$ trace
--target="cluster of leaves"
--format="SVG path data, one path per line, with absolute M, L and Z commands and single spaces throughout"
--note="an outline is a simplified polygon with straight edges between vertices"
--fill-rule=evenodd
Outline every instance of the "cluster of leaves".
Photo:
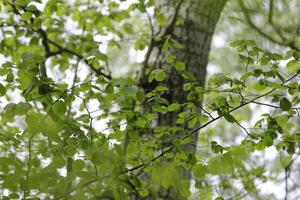
M 209 78 L 207 89 L 200 86 L 193 75 L 187 71 L 184 63 L 171 54 L 166 59 L 186 81 L 182 88 L 176 89 L 186 91 L 187 97 L 185 103 L 171 102 L 164 98 L 164 93 L 170 89 L 164 82 L 168 72 L 161 69 L 153 69 L 148 76 L 149 83 L 155 80 L 158 84 L 152 91 L 145 91 L 133 77 L 113 78 L 104 70 L 111 56 L 99 50 L 92 36 L 110 34 L 122 39 L 126 34 L 134 34 L 126 19 L 132 10 L 145 11 L 146 7 L 153 6 L 153 1 L 133 3 L 128 10 L 119 9 L 118 1 L 100 1 L 99 5 L 108 9 L 108 14 L 98 12 L 98 8 L 78 1 L 69 9 L 65 1 L 48 1 L 42 13 L 31 1 L 18 0 L 14 2 L 4 1 L 3 7 L 10 15 L 0 21 L 0 25 L 5 37 L 0 44 L 1 54 L 9 60 L 2 64 L 0 71 L 1 80 L 0 87 L 1 101 L 8 102 L 1 108 L 0 137 L 0 191 L 2 199 L 101 199 L 121 199 L 157 197 L 161 188 L 175 188 L 182 197 L 187 198 L 191 195 L 189 188 L 189 180 L 182 180 L 178 171 L 185 169 L 192 169 L 195 180 L 195 187 L 209 199 L 223 199 L 222 195 L 227 196 L 236 195 L 235 185 L 229 181 L 222 180 L 224 176 L 240 181 L 244 192 L 255 192 L 254 179 L 266 180 L 265 170 L 262 166 L 251 168 L 248 164 L 253 153 L 274 146 L 288 158 L 284 167 L 289 166 L 293 156 L 297 154 L 300 137 L 300 130 L 297 124 L 299 120 L 299 88 L 300 52 L 289 51 L 284 54 L 273 53 L 258 47 L 253 40 L 232 41 L 231 46 L 237 48 L 241 64 L 245 64 L 246 71 L 239 79 L 223 74 L 216 74 Z M 231 145 L 216 141 L 209 133 L 213 128 L 209 125 L 224 118 L 230 124 L 240 127 L 239 135 L 246 134 L 241 142 Z M 269 107 L 276 110 L 273 114 L 264 113 L 250 131 L 241 125 L 241 110 L 252 104 Z M 192 143 L 194 134 L 200 130 L 200 144 L 206 146 L 206 154 L 195 156 L 186 151 L 186 147 Z M 155 125 L 157 116 L 179 111 L 175 126 L 159 127 Z M 66 74 L 75 69 L 74 81 L 70 84 L 50 76 L 46 73 L 56 68 L 52 66 L 58 66 L 60 74 Z M 67 17 L 71 17 L 83 33 L 63 37 Z M 169 36 L 162 47 L 162 51 L 183 47 Z M 76 74 L 80 63 L 90 70 L 86 77 Z M 215 176 L 218 178 L 216 184 L 223 193 L 218 198 L 213 192 Z M 145 49 L 146 41 L 138 38 L 135 49 Z M 159 23 L 164 24 L 164 18 L 157 9 L 155 15 Z M 205 98 L 203 106 L 195 105 L 195 101 L 201 101 Z M 142 108 L 146 104 L 152 108 L 148 111 Z M 119 45 L 115 40 L 111 40 L 112 45 Z M 87 9 L 84 15 L 79 9 Z M 179 134 L 184 136 L 180 138 L 175 136 Z M 143 178 L 144 174 L 150 178 Z

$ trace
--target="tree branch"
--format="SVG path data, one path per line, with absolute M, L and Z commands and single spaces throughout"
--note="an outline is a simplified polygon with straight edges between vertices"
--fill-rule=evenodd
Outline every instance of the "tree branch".
M 78 58 L 79 59 L 84 61 L 92 70 L 93 71 L 98 75 L 102 76 L 110 80 L 111 79 L 112 79 L 111 75 L 105 74 L 102 72 L 101 73 L 101 69 L 96 69 L 94 65 L 88 62 L 88 60 L 84 58 L 85 57 L 81 55 L 76 52 L 66 48 L 53 41 L 50 39 L 48 39 L 48 42 L 53 45 L 59 49 L 59 51 L 68 53 Z
M 41 28 L 37 30 L 29 27 L 25 26 L 25 28 L 31 29 L 35 32 L 40 34 L 42 39 L 42 43 L 44 47 L 45 51 L 45 57 L 46 59 L 52 56 L 57 55 L 63 52 L 65 52 L 75 56 L 79 59 L 84 61 L 87 66 L 94 71 L 97 75 L 102 76 L 110 80 L 112 79 L 111 75 L 101 72 L 101 69 L 96 69 L 94 65 L 88 62 L 88 60 L 84 58 L 85 57 L 77 53 L 76 52 L 63 47 L 57 43 L 48 38 L 47 33 L 46 31 Z M 20 13 L 16 7 L 13 3 L 9 2 L 10 6 L 12 6 L 14 14 L 20 15 Z M 59 50 L 56 52 L 51 52 L 49 44 L 51 44 L 58 48 Z M 41 73 L 42 75 L 46 75 L 46 70 L 45 66 L 42 66 Z M 34 21 L 33 17 L 32 19 L 31 17 L 30 22 L 33 23 Z M 23 7 L 22 10 L 26 11 L 25 7 L 24 9 Z
M 164 151 L 146 163 L 142 163 L 134 167 L 125 170 L 118 173 L 116 174 L 123 174 L 132 172 L 139 169 L 143 169 L 145 167 L 149 164 L 157 160 L 162 157 L 167 153 L 171 152 L 175 147 L 172 143 L 169 147 L 166 147 Z M 271 90 L 254 98 L 253 99 L 242 104 L 228 111 L 228 113 L 231 113 L 247 105 L 256 101 L 256 100 L 266 96 L 270 94 L 276 90 L 277 89 L 271 89 Z M 224 117 L 221 115 L 217 117 L 216 117 L 208 122 L 197 128 L 191 131 L 190 131 L 188 135 L 181 138 L 181 140 L 185 139 L 191 135 L 206 127 L 219 119 Z M 89 186 L 90 184 L 103 180 L 112 176 L 113 175 L 107 175 L 96 179 L 94 179 L 82 185 L 80 188 Z M 54 199 L 57 200 L 61 199 L 67 195 L 78 189 L 78 187 L 77 187 L 67 191 L 65 194 L 57 198 Z M 297 74 L 296 74 L 291 77 L 282 83 L 281 85 L 284 85 L 299 75 Z

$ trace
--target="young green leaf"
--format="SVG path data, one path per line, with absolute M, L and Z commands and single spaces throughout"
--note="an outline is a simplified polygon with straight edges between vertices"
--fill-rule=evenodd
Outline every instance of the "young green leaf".
M 167 110 L 170 112 L 174 111 L 180 108 L 181 105 L 177 103 L 173 103 L 167 107 Z
M 148 82 L 150 82 L 150 83 L 155 79 L 157 81 L 162 81 L 166 78 L 166 74 L 167 75 L 165 71 L 161 69 L 156 69 L 154 70 L 150 73 L 150 74 L 148 78 Z
M 178 71 L 184 71 L 186 68 L 185 63 L 177 61 L 175 63 L 175 69 Z
M 288 62 L 287 65 L 288 70 L 292 73 L 296 73 L 299 69 L 300 71 L 300 61 L 292 60 Z

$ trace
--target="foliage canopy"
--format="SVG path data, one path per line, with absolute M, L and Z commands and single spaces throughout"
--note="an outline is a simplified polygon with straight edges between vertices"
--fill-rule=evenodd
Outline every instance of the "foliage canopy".
M 0 70 L 1 119 L 0 124 L 0 191 L 2 199 L 121 199 L 157 197 L 161 188 L 175 188 L 184 199 L 194 196 L 199 199 L 238 199 L 254 194 L 259 190 L 258 183 L 273 179 L 284 170 L 286 179 L 290 176 L 292 164 L 296 161 L 299 152 L 300 132 L 299 126 L 300 96 L 299 76 L 300 70 L 300 52 L 295 48 L 280 52 L 274 52 L 260 46 L 253 40 L 244 39 L 232 41 L 230 44 L 243 71 L 239 76 L 218 73 L 208 77 L 206 88 L 197 83 L 193 74 L 186 71 L 186 64 L 170 53 L 165 59 L 186 82 L 181 89 L 188 93 L 185 103 L 169 102 L 164 97 L 164 93 L 169 89 L 164 80 L 169 71 L 162 69 L 153 69 L 148 72 L 146 81 L 158 83 L 153 90 L 147 91 L 141 86 L 134 73 L 121 77 L 111 75 L 110 66 L 115 60 L 118 64 L 117 70 L 131 66 L 134 72 L 137 65 L 130 63 L 128 58 L 119 54 L 117 49 L 130 48 L 123 43 L 129 39 L 137 52 L 146 49 L 151 38 L 152 22 L 165 27 L 167 19 L 156 7 L 152 18 L 147 11 L 153 8 L 155 2 L 141 0 L 123 8 L 124 1 L 48 1 L 42 5 L 39 0 L 21 0 L 11 1 L 5 0 L 0 3 L 1 12 L 0 25 L 2 36 L 0 43 L 0 50 L 3 61 Z M 271 171 L 257 160 L 265 160 L 263 153 L 267 148 L 275 148 L 281 159 Z M 176 126 L 156 126 L 157 116 L 180 110 L 176 120 Z M 170 52 L 183 47 L 174 38 L 168 36 L 163 39 L 162 52 Z M 197 155 L 191 155 L 185 151 L 185 147 L 190 144 L 196 132 L 200 132 Z M 182 169 L 193 169 L 193 195 L 189 188 L 190 180 L 181 179 L 178 172 Z M 261 107 L 266 108 L 262 114 L 256 117 L 252 111 Z M 141 15 L 146 13 L 151 23 L 145 23 Z M 142 108 L 146 104 L 151 107 L 151 112 Z M 194 103 L 198 100 L 203 101 L 202 107 Z M 176 137 L 180 133 L 183 137 Z

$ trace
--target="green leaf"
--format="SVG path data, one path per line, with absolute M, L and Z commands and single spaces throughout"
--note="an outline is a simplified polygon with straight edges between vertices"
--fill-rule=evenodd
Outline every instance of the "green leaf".
M 155 79 L 157 81 L 162 81 L 166 78 L 166 74 L 167 75 L 165 71 L 161 69 L 156 69 L 154 70 L 150 73 L 150 74 L 148 78 L 148 82 L 150 82 L 150 83 Z
M 16 114 L 17 116 L 17 105 L 13 103 L 9 103 L 4 107 L 5 113 L 5 115 L 3 115 L 9 119 L 13 119 Z
M 217 144 L 217 142 L 216 141 L 212 141 L 211 144 L 211 149 L 214 153 L 218 154 L 219 153 L 223 153 L 223 147 L 221 145 Z
M 300 69 L 300 61 L 292 60 L 288 62 L 287 65 L 288 70 L 292 73 L 295 73 L 299 71 Z
M 27 113 L 32 107 L 29 103 L 25 102 L 21 102 L 17 104 L 17 109 L 16 111 L 17 115 L 23 115 Z
M 182 140 L 180 140 L 180 145 L 192 144 L 194 140 L 193 138 L 189 137 L 186 138 Z
M 167 107 L 167 110 L 170 112 L 174 111 L 180 108 L 181 105 L 177 103 L 173 103 Z
M 265 135 L 263 139 L 263 141 L 265 145 L 265 146 L 269 147 L 273 145 L 273 140 L 269 135 Z
M 184 71 L 186 68 L 185 63 L 177 61 L 175 63 L 175 69 L 178 71 Z
M 85 162 L 82 160 L 78 159 L 78 160 L 73 161 L 72 166 L 75 171 L 81 171 L 85 166 Z
M 149 193 L 149 192 L 147 188 L 142 188 L 138 190 L 140 195 L 143 197 L 147 197 Z
M 229 45 L 231 47 L 238 47 L 242 45 L 243 43 L 243 41 L 241 40 L 234 40 L 230 42 Z
M 166 25 L 167 23 L 167 18 L 163 15 L 159 14 L 161 15 L 156 15 L 157 22 L 161 25 Z
M 124 93 L 129 96 L 135 97 L 138 91 L 138 87 L 136 85 L 132 85 L 130 86 L 129 86 L 124 89 Z
M 260 151 L 264 150 L 266 146 L 264 142 L 262 141 L 260 142 L 258 142 L 255 147 L 256 149 L 256 150 Z
M 236 121 L 234 117 L 230 114 L 228 113 L 226 113 L 225 112 L 224 117 L 228 122 L 233 123 Z
M 54 168 L 63 168 L 65 165 L 66 164 L 64 159 L 59 157 L 54 157 L 51 164 Z
M 173 187 L 177 185 L 179 180 L 178 172 L 175 166 L 171 164 L 167 164 L 169 165 L 156 166 L 158 167 L 154 168 L 151 174 L 152 180 L 156 183 L 164 187 L 168 187 L 173 186 Z
M 262 58 L 260 63 L 261 65 L 265 65 L 269 64 L 270 60 L 268 57 L 263 57 L 265 58 Z
M 4 96 L 6 93 L 6 89 L 0 82 L 0 96 Z
M 218 86 L 224 84 L 229 81 L 231 80 L 224 74 L 222 73 L 218 73 L 214 74 L 211 78 L 210 76 L 209 83 L 211 85 L 213 85 Z
M 193 128 L 196 124 L 198 121 L 198 117 L 194 116 L 193 118 L 189 120 L 188 125 L 189 128 Z
M 145 99 L 145 94 L 143 90 L 140 89 L 137 91 L 136 98 L 140 103 L 143 103 Z
M 188 79 L 194 81 L 196 81 L 196 78 L 192 73 L 185 71 L 181 74 L 184 79 Z
M 200 115 L 199 114 L 198 119 L 201 123 L 205 123 L 209 120 L 208 116 L 204 115 Z
M 287 111 L 290 110 L 291 106 L 292 108 L 292 105 L 288 99 L 284 97 L 284 99 L 283 97 L 280 101 L 280 107 L 283 111 Z
M 98 58 L 100 60 L 105 62 L 108 61 L 108 56 L 107 55 L 102 53 L 99 51 L 97 51 L 95 55 L 97 59 Z
M 165 79 L 166 75 L 166 73 L 162 70 L 160 71 L 157 73 L 156 72 L 155 79 L 158 81 L 163 81 Z
M 168 87 L 162 86 L 160 85 L 156 87 L 155 90 L 159 92 L 166 91 L 168 90 Z
M 201 164 L 198 164 L 194 166 L 192 170 L 195 177 L 200 179 L 204 178 L 207 172 L 208 172 L 207 167 Z
M 227 174 L 232 173 L 233 169 L 233 161 L 231 156 L 229 156 L 231 155 L 227 153 L 223 155 L 220 155 L 212 159 L 208 162 L 208 165 L 209 173 L 216 175 L 219 174 Z
M 168 55 L 166 59 L 167 62 L 169 63 L 173 63 L 175 59 L 175 56 L 173 55 Z
M 298 132 L 294 134 L 294 139 L 298 142 L 300 142 L 300 132 Z
M 53 106 L 52 109 L 55 114 L 59 115 L 63 115 L 66 111 L 67 109 L 65 103 L 62 101 L 61 100 L 57 101 Z
M 162 51 L 163 53 L 169 50 L 171 46 L 170 42 L 168 41 L 170 41 L 170 37 L 168 37 L 165 41 L 162 47 Z
M 114 133 L 109 134 L 108 138 L 109 136 L 109 139 L 114 139 L 119 140 L 123 139 L 123 135 L 124 135 L 122 131 L 118 130 L 116 130 L 115 133 Z
M 86 123 L 88 123 L 90 119 L 90 116 L 88 114 L 84 114 L 82 115 L 81 115 L 75 119 L 79 120 L 77 121 L 82 121 Z
M 279 60 L 283 59 L 283 56 L 281 54 L 273 53 L 271 54 L 270 55 L 271 59 L 275 60 Z
M 148 123 L 145 119 L 141 118 L 140 118 L 134 123 L 138 126 L 136 127 L 144 128 L 145 128 L 145 127 Z
M 12 72 L 11 72 L 7 74 L 6 81 L 10 83 L 12 83 L 14 80 L 14 76 Z
M 105 92 L 110 94 L 114 93 L 114 88 L 112 84 L 111 83 L 109 84 L 105 87 Z
M 34 21 L 33 26 L 38 29 L 41 28 L 42 22 L 41 18 L 37 17 L 39 18 L 35 18 Z
M 29 21 L 27 20 L 31 19 L 32 15 L 32 13 L 27 11 L 27 13 L 26 11 L 23 15 L 22 13 L 21 19 L 25 21 Z
M 21 197 L 17 194 L 10 194 L 9 197 L 11 199 L 19 199 Z
M 144 39 L 138 39 L 135 44 L 134 48 L 137 50 L 141 50 L 140 51 L 144 50 L 147 45 L 148 45 L 148 41 Z
M 180 44 L 180 43 L 173 39 L 170 39 L 170 42 L 173 47 L 177 49 L 180 49 L 184 47 Z

